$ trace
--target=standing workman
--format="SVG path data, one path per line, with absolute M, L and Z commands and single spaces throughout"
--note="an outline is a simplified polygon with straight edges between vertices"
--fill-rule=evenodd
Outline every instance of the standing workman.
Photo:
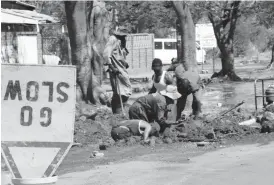
M 175 86 L 169 85 L 165 90 L 151 94 L 146 95 L 137 99 L 131 106 L 129 109 L 129 118 L 132 119 L 140 119 L 145 121 L 149 123 L 154 123 L 154 122 L 158 123 L 161 129 L 160 132 L 164 132 L 165 128 L 170 127 L 171 122 L 170 124 L 166 119 L 167 118 L 167 114 L 170 110 L 168 109 L 169 105 L 174 103 L 174 99 L 175 100 L 182 96 L 177 92 L 177 87 Z
M 131 85 L 127 69 L 129 66 L 126 61 L 126 57 L 129 53 L 126 47 L 126 35 L 127 37 L 126 29 L 121 28 L 117 31 L 114 32 L 112 36 L 110 36 L 106 45 L 106 47 L 104 51 L 104 56 L 106 60 L 105 66 L 106 65 L 107 65 L 110 78 L 111 85 L 113 93 L 111 104 L 112 108 L 112 112 L 115 114 L 118 114 L 122 112 L 122 104 L 125 104 L 128 100 L 132 93 Z
M 153 85 L 150 91 L 149 90 L 149 94 L 162 91 L 166 89 L 167 85 L 170 85 L 174 83 L 174 80 L 172 75 L 166 71 L 163 70 L 163 65 L 161 60 L 157 58 L 155 58 L 152 62 L 152 70 L 154 71 L 154 75 L 152 77 Z
M 176 60 L 178 59 L 172 59 L 172 64 L 168 71 L 175 71 L 175 74 L 178 91 L 182 96 L 177 100 L 177 120 L 181 118 L 181 114 L 185 107 L 188 95 L 193 94 L 192 111 L 193 109 L 192 114 L 195 116 L 194 119 L 198 117 L 200 115 L 201 111 L 201 103 L 200 96 L 201 79 L 197 71 L 193 69 L 191 69 L 187 71 L 184 69 L 183 64 L 178 61 Z

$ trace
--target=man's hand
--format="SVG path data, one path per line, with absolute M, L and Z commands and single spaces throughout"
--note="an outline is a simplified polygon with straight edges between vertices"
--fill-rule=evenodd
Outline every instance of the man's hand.
M 120 72 L 117 68 L 113 68 L 112 72 L 116 75 L 120 74 Z

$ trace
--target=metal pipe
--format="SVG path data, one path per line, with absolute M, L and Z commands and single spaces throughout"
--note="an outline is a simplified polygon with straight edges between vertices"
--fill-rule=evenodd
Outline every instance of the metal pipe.
M 254 83 L 254 87 L 255 101 L 255 109 L 257 112 L 257 96 L 256 87 L 257 79 L 255 79 Z
M 261 78 L 262 82 L 262 95 L 264 96 L 264 80 L 262 79 Z M 263 97 L 263 107 L 265 103 L 265 98 Z

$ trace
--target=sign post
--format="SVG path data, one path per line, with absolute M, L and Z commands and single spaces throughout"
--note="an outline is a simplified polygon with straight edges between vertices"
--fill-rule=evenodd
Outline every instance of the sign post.
M 213 75 L 215 72 L 215 64 L 214 51 L 214 46 L 213 48 L 213 52 L 212 50 L 213 56 L 212 54 L 213 67 Z
M 33 180 L 38 184 L 57 180 L 57 177 L 53 176 L 58 167 L 72 146 L 73 140 L 75 113 L 76 93 L 76 70 L 75 66 L 56 66 L 34 65 L 6 64 L 2 64 L 1 88 L 2 90 L 1 96 L 2 100 L 2 117 L 1 121 L 2 133 L 1 149 L 2 155 L 9 169 L 13 176 L 13 184 L 24 184 L 27 178 L 28 183 Z
M 210 24 L 196 24 L 196 41 L 199 41 L 200 43 L 201 48 L 213 48 L 213 73 L 215 72 L 215 68 L 214 53 L 214 48 L 217 47 L 217 43 L 214 32 L 212 25 L 212 24 L 208 23 Z M 203 66 L 202 67 L 203 69 Z

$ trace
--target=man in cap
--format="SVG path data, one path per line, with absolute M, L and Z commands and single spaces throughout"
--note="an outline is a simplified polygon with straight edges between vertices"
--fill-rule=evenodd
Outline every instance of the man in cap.
M 182 96 L 177 100 L 177 120 L 181 118 L 181 114 L 185 107 L 188 95 L 192 94 L 193 96 L 192 108 L 193 112 L 191 113 L 196 117 L 194 118 L 198 117 L 201 112 L 201 106 L 202 104 L 200 99 L 200 95 L 201 79 L 197 71 L 193 69 L 188 70 L 186 71 L 183 66 L 183 64 L 174 59 L 172 63 L 172 66 L 167 70 L 170 71 L 175 71 L 176 80 L 178 91 Z
M 166 89 L 167 85 L 170 85 L 174 83 L 174 80 L 172 75 L 166 71 L 163 70 L 163 65 L 161 60 L 157 58 L 155 58 L 152 62 L 152 70 L 154 70 L 154 74 L 153 77 L 152 75 L 153 85 L 149 93 L 150 94 L 157 92 L 158 92 L 162 91 Z
M 121 101 L 123 105 L 124 104 L 125 104 L 132 93 L 131 85 L 127 69 L 129 66 L 126 61 L 126 56 L 128 55 L 128 51 L 126 47 L 126 35 L 127 37 L 126 29 L 122 28 L 120 28 L 120 30 L 114 32 L 112 36 L 110 36 L 105 48 L 104 52 L 104 56 L 106 61 L 105 65 L 109 66 L 107 71 L 108 71 L 110 76 L 110 80 L 113 93 L 111 104 L 113 113 L 116 114 L 121 113 L 121 106 L 122 108 Z
M 116 122 L 113 126 L 111 132 L 111 137 L 116 141 L 120 140 L 125 139 L 132 136 L 143 136 L 144 142 L 148 143 L 149 141 L 149 136 L 158 136 L 159 129 L 158 129 L 156 124 L 152 125 L 143 120 L 125 120 L 118 123 Z
M 146 95 L 137 99 L 131 106 L 129 109 L 129 118 L 132 119 L 140 119 L 145 121 L 149 123 L 151 123 L 155 122 L 159 124 L 161 129 L 160 132 L 162 132 L 168 127 L 173 123 L 170 123 L 166 120 L 167 114 L 170 110 L 169 109 L 169 105 L 174 103 L 174 99 L 175 100 L 182 96 L 177 92 L 177 87 L 172 85 L 169 85 L 165 90 L 151 94 Z

